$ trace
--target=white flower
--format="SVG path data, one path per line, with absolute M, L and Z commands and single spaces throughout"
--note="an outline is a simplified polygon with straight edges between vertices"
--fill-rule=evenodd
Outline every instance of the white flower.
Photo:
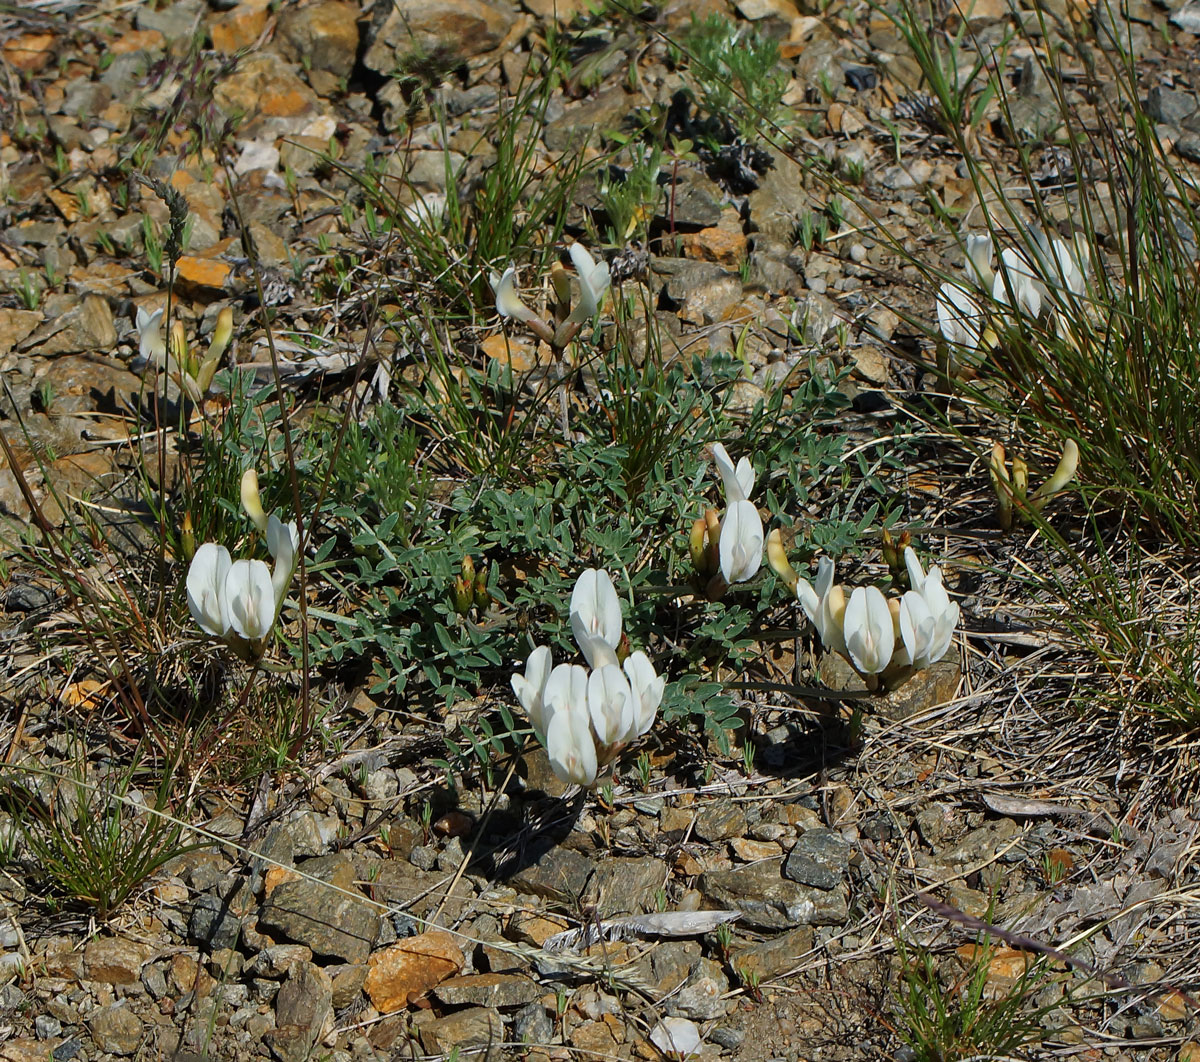
M 277 610 L 277 601 L 270 568 L 261 560 L 239 560 L 230 565 L 225 582 L 225 604 L 232 629 L 249 643 L 266 639 L 274 624 Z
M 993 282 L 992 297 L 998 304 L 1011 306 L 1035 320 L 1040 314 L 1042 301 L 1048 293 L 1044 284 L 1039 280 L 1037 271 L 1022 252 L 1014 248 L 1006 248 L 1000 256 L 1000 269 L 996 274 Z
M 583 786 L 589 786 L 595 781 L 597 770 L 597 755 L 586 709 L 566 708 L 554 712 L 549 721 L 546 736 L 546 749 L 552 770 L 561 780 Z
M 685 1018 L 673 1017 L 664 1017 L 656 1024 L 650 1034 L 650 1040 L 667 1058 L 684 1062 L 701 1048 L 703 1042 L 698 1026 L 693 1022 Z
M 611 281 L 609 265 L 603 261 L 597 264 L 585 247 L 580 242 L 573 242 L 569 248 L 569 253 L 579 279 L 581 291 L 579 301 L 568 316 L 568 321 L 582 324 L 592 319 L 598 312 L 603 299 L 609 288 Z
M 755 472 L 753 466 L 747 457 L 742 457 L 735 468 L 723 444 L 718 442 L 713 447 L 714 462 L 723 482 L 727 504 L 748 500 L 755 483 Z
M 297 553 L 299 542 L 299 533 L 294 521 L 284 522 L 272 514 L 268 520 L 266 538 L 268 550 L 275 561 L 272 578 L 277 608 L 282 604 L 297 564 Z
M 623 666 L 633 696 L 636 737 L 645 734 L 652 726 L 663 697 L 665 686 L 665 676 L 657 675 L 651 662 L 644 652 L 636 651 L 627 658 Z
M 926 575 L 914 550 L 910 546 L 903 553 L 912 591 L 920 596 L 933 621 L 934 629 L 928 640 L 925 656 L 930 664 L 939 661 L 948 650 L 960 615 L 959 606 L 950 600 L 943 586 L 941 569 L 935 564 Z
M 895 647 L 895 636 L 893 620 L 886 598 L 876 586 L 854 588 L 844 610 L 843 630 L 847 652 L 853 665 L 863 676 L 881 673 L 891 662 Z
M 196 551 L 190 566 L 186 580 L 188 606 L 194 620 L 206 633 L 219 638 L 225 637 L 230 627 L 225 594 L 226 579 L 232 563 L 229 551 L 223 546 L 212 543 L 204 543 Z
M 261 533 L 266 532 L 268 525 L 268 519 L 261 502 L 257 472 L 255 468 L 251 467 L 244 472 L 240 482 L 240 497 L 244 511 L 255 527 Z
M 1076 297 L 1082 296 L 1086 288 L 1086 259 L 1079 252 L 1079 248 L 1059 239 L 1050 240 L 1043 234 L 1039 234 L 1037 239 L 1039 251 L 1039 264 L 1046 279 L 1056 288 L 1068 291 Z
M 162 307 L 148 314 L 143 308 L 137 308 L 135 321 L 139 334 L 139 354 L 142 359 L 157 364 L 161 364 L 166 354 L 166 346 L 161 334 L 160 325 L 164 312 Z
M 616 663 L 616 651 L 621 641 L 622 621 L 620 602 L 608 572 L 601 569 L 585 569 L 578 578 L 572 592 L 569 609 L 572 630 L 578 645 L 593 668 Z
M 501 276 L 492 273 L 490 280 L 496 297 L 496 309 L 501 316 L 529 324 L 542 324 L 537 315 L 524 304 L 515 287 L 515 267 L 509 266 Z
M 899 603 L 897 621 L 901 642 L 896 648 L 893 663 L 897 666 L 911 666 L 918 669 L 927 667 L 934 662 L 929 655 L 936 631 L 935 620 L 920 594 L 910 590 L 903 595 Z
M 581 666 L 563 663 L 553 668 L 544 686 L 542 716 L 547 734 L 550 723 L 554 716 L 563 711 L 576 711 L 586 718 L 588 710 L 587 695 L 588 671 Z
M 731 584 L 748 581 L 756 574 L 761 564 L 764 541 L 764 529 L 761 517 L 755 505 L 746 499 L 732 503 L 727 510 L 721 523 L 719 539 L 720 571 L 726 583 Z
M 633 697 L 627 680 L 619 667 L 613 663 L 593 670 L 588 678 L 587 695 L 588 709 L 597 744 L 606 750 L 611 750 L 616 746 L 623 745 L 637 736 L 635 722 Z
M 535 647 L 527 659 L 524 675 L 514 674 L 510 679 L 513 690 L 539 738 L 544 740 L 548 719 L 545 709 L 545 692 L 552 668 L 552 655 L 549 647 Z
M 820 557 L 815 588 L 805 579 L 799 579 L 796 588 L 796 595 L 806 614 L 815 627 L 825 648 L 833 652 L 844 653 L 846 648 L 843 630 L 843 620 L 846 606 L 844 586 L 834 584 L 835 564 L 829 557 Z
M 974 297 L 958 284 L 947 282 L 940 286 L 936 301 L 937 317 L 940 331 L 947 343 L 954 347 L 963 348 L 972 353 L 978 350 L 983 326 L 986 318 L 984 312 Z
M 967 261 L 965 269 L 969 280 L 984 291 L 990 291 L 994 281 L 994 271 L 992 266 L 993 242 L 990 234 L 983 235 L 970 235 L 965 238 Z

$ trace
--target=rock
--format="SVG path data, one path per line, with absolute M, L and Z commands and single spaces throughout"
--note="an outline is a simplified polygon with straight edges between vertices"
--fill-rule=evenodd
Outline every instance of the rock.
M 293 967 L 275 998 L 275 1029 L 267 1033 L 264 1040 L 274 1056 L 282 1062 L 303 1062 L 312 1057 L 314 1046 L 325 1037 L 332 1025 L 332 988 L 329 976 L 321 969 L 310 963 L 301 963 Z
M 246 2 L 213 16 L 208 24 L 214 50 L 226 55 L 231 55 L 254 44 L 266 26 L 269 11 L 265 5 L 251 2 Z
M 517 1043 L 535 1045 L 545 1045 L 551 1043 L 554 1036 L 554 1027 L 549 1012 L 539 1003 L 531 1003 L 519 1011 L 514 1017 L 512 1023 L 512 1037 Z
M 234 71 L 219 81 L 213 93 L 214 102 L 226 116 L 241 113 L 245 118 L 239 128 L 239 137 L 252 138 L 269 131 L 277 135 L 303 134 L 309 120 L 320 108 L 320 102 L 314 91 L 299 75 L 297 68 L 273 52 L 263 50 L 243 58 Z
M 782 860 L 769 860 L 727 871 L 709 871 L 700 876 L 699 887 L 706 901 L 719 908 L 742 911 L 742 924 L 755 928 L 769 930 L 789 929 L 802 925 L 839 925 L 847 916 L 847 898 L 844 886 L 831 890 L 816 889 L 781 878 Z
M 33 332 L 43 320 L 42 311 L 0 308 L 0 356 L 7 354 Z
M 701 1048 L 703 1041 L 698 1027 L 692 1022 L 684 1018 L 667 1017 L 659 1021 L 650 1032 L 650 1040 L 666 1058 L 688 1059 Z
M 698 170 L 684 169 L 677 174 L 674 184 L 667 187 L 665 200 L 661 208 L 662 220 L 673 220 L 676 231 L 699 230 L 695 233 L 700 245 L 707 243 L 704 233 L 719 233 L 716 227 L 722 216 L 721 202 L 724 197 L 719 186 Z M 723 233 L 715 238 L 723 241 L 726 235 L 740 235 Z M 742 236 L 742 248 L 746 242 Z
M 531 864 L 513 874 L 508 883 L 520 891 L 558 902 L 577 901 L 583 894 L 594 868 L 593 863 L 586 857 L 572 850 L 556 846 L 550 848 Z
M 96 294 L 81 297 L 67 296 L 57 303 L 48 299 L 45 306 L 48 314 L 52 307 L 59 311 L 16 345 L 18 350 L 44 356 L 71 353 L 106 354 L 115 347 L 117 340 L 112 314 L 107 302 Z
M 132 984 L 139 980 L 142 967 L 153 954 L 152 948 L 140 943 L 116 937 L 94 940 L 85 946 L 83 956 L 83 966 L 86 979 L 110 985 L 123 985 Z
M 694 833 L 701 839 L 710 842 L 716 842 L 744 835 L 748 825 L 746 817 L 740 806 L 729 800 L 716 800 L 705 805 L 697 815 Z
M 333 889 L 322 880 L 303 879 L 284 881 L 277 885 L 261 906 L 258 919 L 260 930 L 278 933 L 293 941 L 310 947 L 315 955 L 336 958 L 351 963 L 365 963 L 380 929 L 379 908 L 357 894 L 352 863 L 346 855 L 308 859 L 299 869 L 320 879 L 327 878 Z
M 617 1056 L 617 1049 L 623 1041 L 623 1029 L 617 1018 L 611 1014 L 604 1014 L 600 1020 L 587 1021 L 572 1028 L 567 1039 L 582 1057 L 599 1058 L 612 1058 Z
M 663 887 L 666 870 L 661 860 L 648 856 L 639 858 L 616 857 L 603 860 L 598 864 L 583 895 L 586 904 L 595 906 L 600 917 L 607 918 L 628 914 L 641 913 L 654 908 L 654 898 L 657 891 Z
M 330 977 L 332 984 L 332 1005 L 336 1010 L 340 1010 L 356 1002 L 362 993 L 368 968 L 360 964 L 347 964 L 345 965 L 328 967 L 324 970 Z
M 217 258 L 194 255 L 182 255 L 177 263 L 178 281 L 184 290 L 193 296 L 212 298 L 217 297 L 225 292 L 225 288 L 232 275 L 232 265 Z
M 504 1040 L 503 1022 L 498 1012 L 492 1009 L 475 1007 L 462 1010 L 420 1026 L 419 1033 L 422 1046 L 427 1053 L 448 1055 L 457 1050 L 460 1056 L 479 1062 L 491 1062 L 503 1056 L 502 1044 Z
M 439 983 L 457 973 L 463 966 L 465 958 L 454 937 L 442 931 L 431 930 L 385 948 L 370 957 L 368 973 L 363 987 L 375 1008 L 385 1014 L 404 1008 L 411 999 L 419 998 Z
M 116 1055 L 125 1056 L 134 1054 L 141 1045 L 144 1033 L 143 1022 L 132 1013 L 126 1000 L 100 1008 L 89 1017 L 88 1024 L 94 1043 L 101 1051 Z
M 783 876 L 801 884 L 827 890 L 833 889 L 844 881 L 849 868 L 850 845 L 839 832 L 826 828 L 807 830 L 799 838 L 783 865 Z
M 669 1015 L 701 1021 L 713 1020 L 724 1016 L 727 1011 L 727 1001 L 722 998 L 729 989 L 729 984 L 719 964 L 709 958 L 702 958 L 697 963 L 681 988 L 661 1004 Z
M 1200 4 L 1194 0 L 1188 0 L 1170 16 L 1169 21 L 1176 26 L 1195 35 L 1200 35 Z
M 888 383 L 890 372 L 889 362 L 885 354 L 876 347 L 870 346 L 856 348 L 850 353 L 854 363 L 854 370 L 857 376 L 870 383 L 882 386 Z
M 506 6 L 494 5 L 483 0 L 395 0 L 379 9 L 383 14 L 367 32 L 367 46 L 362 60 L 368 68 L 384 75 L 390 75 L 397 69 L 403 69 L 417 56 L 458 63 L 494 50 L 504 41 L 515 20 L 514 12 Z
M 692 259 L 716 263 L 736 268 L 746 256 L 747 244 L 746 238 L 742 233 L 729 231 L 716 227 L 709 227 L 694 233 L 684 234 L 681 241 L 684 256 Z
M 281 14 L 275 40 L 285 58 L 307 64 L 307 69 L 327 71 L 339 77 L 348 77 L 353 69 L 359 43 L 358 17 L 360 7 L 340 0 L 323 0 L 300 8 L 288 7 Z
M 885 719 L 896 721 L 904 720 L 952 700 L 956 694 L 961 676 L 961 666 L 956 656 L 948 656 L 927 668 L 915 672 L 895 688 L 864 699 L 863 707 Z M 833 691 L 866 691 L 866 686 L 862 679 L 846 660 L 838 654 L 826 653 L 819 662 L 818 673 L 821 681 Z
M 188 930 L 190 938 L 210 951 L 223 948 L 234 948 L 237 944 L 241 929 L 241 919 L 230 907 L 228 901 L 213 893 L 203 893 L 196 897 L 189 919 Z
M 245 973 L 251 977 L 281 979 L 287 976 L 294 967 L 311 962 L 313 955 L 312 950 L 305 945 L 275 944 L 262 949 L 246 966 Z
M 802 926 L 770 938 L 760 943 L 734 950 L 730 959 L 730 966 L 744 981 L 747 975 L 755 975 L 762 981 L 782 975 L 799 965 L 800 958 L 812 950 L 815 937 L 811 927 Z
M 1197 98 L 1191 93 L 1156 86 L 1149 91 L 1145 104 L 1147 114 L 1157 122 L 1181 127 L 1198 109 Z
M 666 287 L 667 298 L 677 305 L 680 318 L 687 323 L 709 325 L 724 319 L 742 298 L 743 291 L 741 280 L 718 265 L 681 259 L 656 259 L 654 265 L 654 272 L 669 275 Z
M 488 973 L 452 977 L 442 982 L 433 989 L 433 995 L 439 1002 L 451 1006 L 473 1005 L 482 1007 L 507 1008 L 528 1004 L 540 998 L 545 990 L 537 983 L 522 975 Z
M 779 857 L 782 853 L 780 844 L 772 840 L 765 841 L 746 838 L 735 838 L 730 839 L 729 846 L 733 854 L 740 860 L 744 862 L 754 862 L 764 859 Z M 782 833 L 782 827 L 774 827 Z

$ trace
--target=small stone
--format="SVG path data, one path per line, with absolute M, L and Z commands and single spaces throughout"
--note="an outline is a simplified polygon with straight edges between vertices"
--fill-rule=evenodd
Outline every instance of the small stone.
M 339 77 L 348 77 L 353 69 L 359 42 L 358 20 L 359 6 L 338 0 L 322 0 L 301 8 L 289 7 L 281 12 L 276 40 L 286 58 L 306 63 L 309 70 L 327 71 Z
M 34 1020 L 34 1031 L 39 1040 L 44 1040 L 60 1036 L 62 1032 L 62 1023 L 55 1017 L 45 1014 L 38 1014 Z
M 418 55 L 452 55 L 459 62 L 487 53 L 500 46 L 514 23 L 516 11 L 480 0 L 394 0 L 382 10 L 387 14 L 368 31 L 363 63 L 370 69 L 386 76 L 411 57 Z
M 887 357 L 877 348 L 869 346 L 854 348 L 851 355 L 854 362 L 854 371 L 857 376 L 869 383 L 881 386 L 886 385 L 890 376 L 890 367 Z
M 701 261 L 712 262 L 736 268 L 745 259 L 747 250 L 747 238 L 740 232 L 729 231 L 716 227 L 707 227 L 695 233 L 684 234 L 682 238 L 682 249 L 685 257 Z
M 531 1003 L 517 1012 L 512 1021 L 512 1036 L 518 1043 L 536 1045 L 550 1044 L 554 1036 L 554 1027 L 549 1012 L 539 1003 Z
M 850 845 L 839 832 L 826 828 L 807 830 L 801 835 L 783 865 L 783 875 L 791 880 L 825 890 L 833 889 L 843 882 L 849 867 Z
M 208 25 L 214 50 L 226 55 L 231 55 L 254 44 L 265 28 L 269 12 L 265 5 L 252 2 L 246 2 L 213 16 Z
M 245 972 L 250 977 L 281 979 L 287 976 L 293 967 L 312 961 L 313 951 L 305 945 L 281 944 L 273 944 L 263 949 L 246 965 Z
M 729 841 L 731 851 L 736 857 L 744 862 L 755 862 L 759 860 L 779 857 L 782 853 L 780 845 L 774 841 L 765 841 L 742 838 L 734 838 Z M 783 832 L 781 827 L 776 826 L 777 831 Z
M 666 871 L 661 860 L 648 856 L 639 858 L 609 857 L 598 864 L 583 895 L 584 903 L 595 906 L 600 917 L 607 918 L 628 914 L 640 913 L 653 908 L 655 892 L 663 887 Z
M 88 295 L 81 298 L 69 296 L 57 305 L 59 311 L 28 336 L 17 344 L 17 350 L 45 356 L 71 353 L 104 354 L 112 350 L 118 341 L 111 311 L 106 300 L 97 295 Z M 47 299 L 46 307 L 48 311 L 55 305 Z
M 153 954 L 152 949 L 143 944 L 117 937 L 94 940 L 84 947 L 83 964 L 85 977 L 89 980 L 112 985 L 131 985 L 138 980 L 143 966 Z
M 740 806 L 728 800 L 717 800 L 702 809 L 696 819 L 695 834 L 701 839 L 711 843 L 745 835 L 748 823 L 745 815 Z
M 230 907 L 228 901 L 212 893 L 203 893 L 196 897 L 189 919 L 188 930 L 191 938 L 209 950 L 232 948 L 236 946 L 240 935 L 241 921 Z
M 609 1058 L 615 1056 L 617 1047 L 621 1044 L 623 1038 L 619 1033 L 617 1020 L 613 1015 L 605 1014 L 600 1020 L 584 1022 L 570 1031 L 568 1038 L 571 1045 L 584 1057 L 601 1058 Z
M 357 1002 L 363 990 L 367 969 L 363 964 L 347 964 L 325 968 L 332 981 L 332 1005 L 337 1011 Z
M 131 1012 L 125 1000 L 95 1010 L 87 1022 L 94 1042 L 99 1049 L 110 1054 L 125 1056 L 134 1054 L 141 1045 L 144 1031 L 142 1021 Z
M 419 1026 L 420 1042 L 427 1053 L 448 1055 L 456 1049 L 462 1057 L 470 1058 L 476 1062 L 488 1062 L 502 1057 L 501 1045 L 504 1039 L 503 1022 L 498 1012 L 489 1008 L 469 1008 Z
M 1181 127 L 1197 110 L 1197 100 L 1193 94 L 1156 86 L 1149 91 L 1145 106 L 1147 114 L 1157 122 Z
M 299 1062 L 311 1058 L 314 1046 L 324 1038 L 332 1024 L 333 1015 L 331 980 L 325 972 L 310 962 L 293 966 L 275 999 L 275 1013 L 276 1027 L 264 1038 L 272 1053 L 283 1062 Z
M 177 264 L 179 282 L 196 295 L 206 294 L 210 297 L 224 292 L 225 286 L 232 274 L 232 266 L 225 262 L 215 258 L 207 258 L 190 255 L 182 255 Z
M 727 1011 L 727 1002 L 722 998 L 729 989 L 729 984 L 719 964 L 710 959 L 702 958 L 696 965 L 681 989 L 664 1002 L 664 1007 L 669 1015 L 701 1021 L 713 1020 L 724 1016 Z
M 782 860 L 766 860 L 727 871 L 709 871 L 700 876 L 699 886 L 707 901 L 719 908 L 742 911 L 742 924 L 755 928 L 771 930 L 790 929 L 800 925 L 840 925 L 847 915 L 847 896 L 844 887 L 825 890 L 802 885 L 780 877 Z

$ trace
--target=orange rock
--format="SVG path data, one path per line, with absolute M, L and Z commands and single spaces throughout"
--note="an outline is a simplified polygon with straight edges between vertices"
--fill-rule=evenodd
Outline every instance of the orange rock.
M 146 30 L 132 30 L 109 42 L 106 46 L 109 51 L 117 55 L 162 47 L 166 40 L 160 31 L 152 29 Z
M 486 338 L 481 344 L 481 348 L 487 356 L 507 365 L 517 372 L 526 372 L 533 366 L 533 345 L 501 332 Z
M 47 190 L 46 194 L 64 219 L 69 223 L 78 220 L 80 213 L 80 203 L 78 197 L 58 189 L 51 188 Z
M 214 49 L 224 54 L 233 54 L 254 44 L 261 34 L 266 25 L 268 14 L 267 8 L 257 4 L 244 2 L 229 10 L 217 15 L 211 19 L 209 27 Z
M 744 259 L 747 247 L 746 237 L 739 232 L 733 232 L 714 227 L 703 229 L 696 233 L 690 233 L 683 236 L 683 249 L 685 257 L 719 264 L 736 266 Z
M 453 936 L 442 931 L 431 930 L 417 936 L 403 940 L 370 956 L 368 972 L 363 987 L 375 1008 L 383 1015 L 399 1010 L 460 970 L 464 963 L 464 956 Z
M 1172 990 L 1162 997 L 1157 1008 L 1160 1017 L 1167 1022 L 1180 1022 L 1185 1020 L 1191 1012 L 1191 1008 L 1183 994 L 1176 990 Z
M 299 875 L 291 869 L 280 866 L 272 866 L 264 873 L 264 892 L 268 897 L 276 887 L 286 881 L 299 880 Z
M 0 51 L 6 62 L 16 69 L 27 72 L 35 72 L 43 68 L 53 57 L 52 50 L 56 37 L 51 33 L 28 33 L 7 41 L 0 47 Z
M 205 289 L 211 293 L 220 293 L 232 274 L 232 267 L 227 263 L 218 259 L 185 255 L 178 260 L 178 279 L 181 284 L 196 289 Z

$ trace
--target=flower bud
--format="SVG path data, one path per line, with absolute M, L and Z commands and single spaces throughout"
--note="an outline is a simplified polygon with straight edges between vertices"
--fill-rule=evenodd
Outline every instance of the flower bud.
M 454 609 L 459 615 L 466 616 L 470 611 L 474 602 L 474 584 L 459 576 L 454 579 L 452 596 Z
M 1052 476 L 1034 493 L 1033 500 L 1036 508 L 1040 510 L 1045 503 L 1051 496 L 1064 488 L 1075 476 L 1079 460 L 1079 448 L 1073 439 L 1068 439 L 1064 446 L 1061 458 Z
M 217 323 L 212 335 L 208 351 L 195 374 L 196 385 L 201 395 L 207 393 L 216 371 L 232 337 L 233 329 L 233 312 L 231 307 L 225 307 L 218 316 Z
M 188 350 L 183 322 L 176 318 L 172 323 L 168 346 L 168 353 L 180 370 L 187 371 L 189 367 L 188 362 Z
M 705 518 L 701 517 L 694 522 L 689 537 L 689 554 L 694 569 L 700 576 L 709 575 L 706 537 L 707 533 L 707 524 Z
M 465 582 L 473 584 L 476 576 L 476 569 L 472 558 L 469 554 L 462 557 L 460 568 L 460 573 L 462 578 Z
M 557 322 L 561 323 L 570 315 L 571 293 L 570 278 L 562 264 L 556 261 L 551 267 L 550 276 L 555 298 L 555 317 Z
M 262 507 L 256 468 L 251 467 L 246 470 L 241 481 L 241 502 L 248 517 L 257 529 L 262 533 L 266 533 L 268 518 Z
M 1017 454 L 1012 460 L 1012 471 L 1011 471 L 1013 494 L 1019 506 L 1023 508 L 1027 498 L 1028 488 L 1028 467 L 1024 459 Z
M 795 595 L 799 576 L 788 560 L 786 550 L 783 544 L 781 530 L 777 527 L 768 534 L 766 541 L 766 549 L 768 561 L 772 569 L 785 585 L 791 595 Z
M 989 461 L 989 473 L 997 500 L 997 513 L 1001 529 L 1008 530 L 1012 525 L 1012 514 L 1013 494 L 1006 463 L 1006 453 L 1002 443 L 995 442 Z
M 185 511 L 182 522 L 181 531 L 181 547 L 183 559 L 190 563 L 195 554 L 195 540 L 192 517 L 190 511 Z
M 475 577 L 473 587 L 473 603 L 480 612 L 486 611 L 493 602 L 487 585 L 488 581 L 486 568 L 480 568 Z

